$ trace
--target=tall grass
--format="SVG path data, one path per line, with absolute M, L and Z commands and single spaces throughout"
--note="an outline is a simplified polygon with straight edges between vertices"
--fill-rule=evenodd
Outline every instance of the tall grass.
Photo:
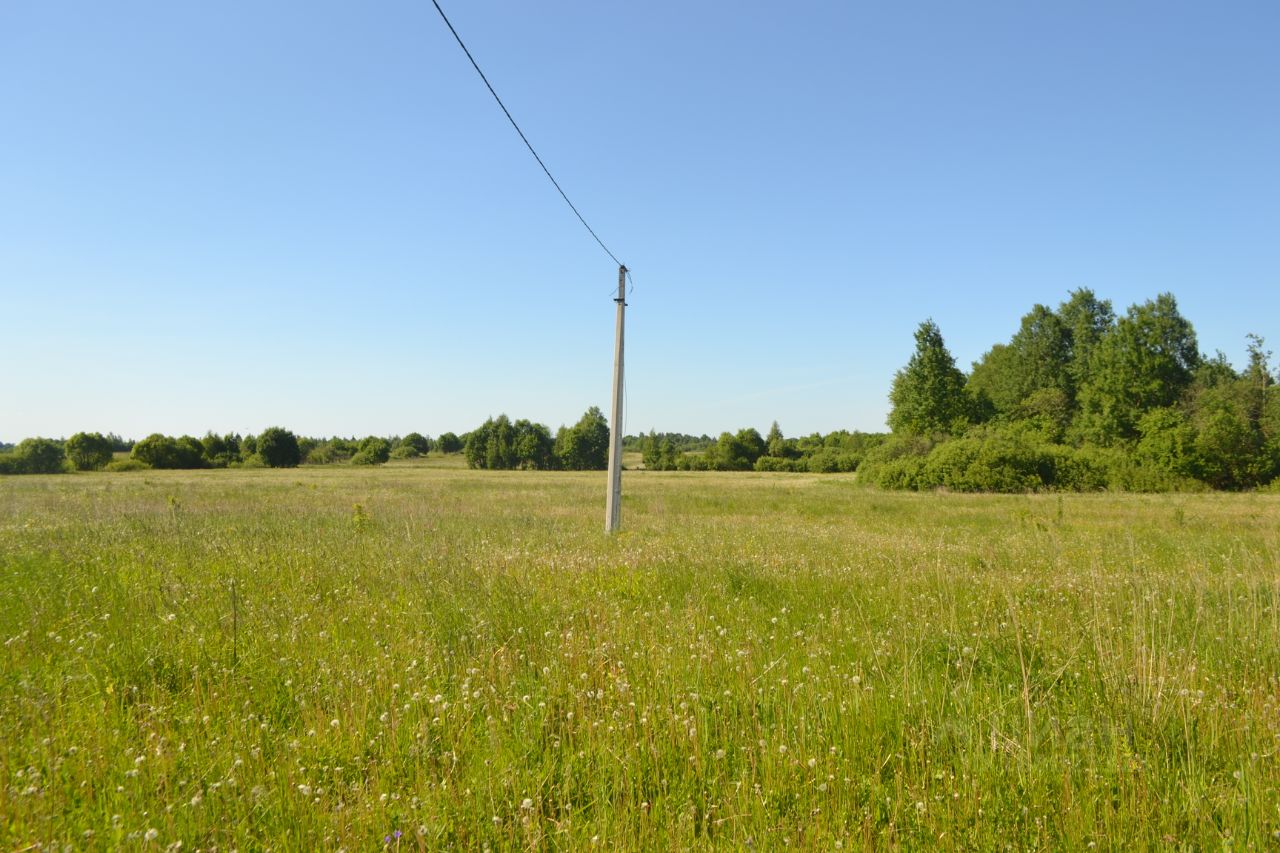
M 1273 849 L 1280 841 L 1280 497 L 1267 495 L 989 497 L 864 491 L 844 477 L 628 473 L 622 535 L 603 536 L 603 475 L 390 468 L 158 472 L 7 479 L 0 486 L 0 845 L 209 849 L 672 848 L 1015 849 L 1194 847 Z

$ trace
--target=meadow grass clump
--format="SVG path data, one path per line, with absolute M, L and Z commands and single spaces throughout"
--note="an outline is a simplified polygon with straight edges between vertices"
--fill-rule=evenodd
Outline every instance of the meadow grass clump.
M 603 536 L 601 474 L 469 471 L 414 463 L 375 468 L 102 473 L 6 480 L 0 498 L 0 768 L 0 843 L 11 850 L 36 845 L 327 849 L 696 848 L 903 848 L 1274 847 L 1280 831 L 1280 498 L 1274 495 L 1102 495 L 986 496 L 875 492 L 839 475 L 628 473 L 622 535 Z

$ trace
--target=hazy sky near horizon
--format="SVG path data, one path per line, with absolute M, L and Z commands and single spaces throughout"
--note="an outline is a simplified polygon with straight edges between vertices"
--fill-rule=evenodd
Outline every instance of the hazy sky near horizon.
M 962 368 L 1011 335 L 1034 302 L 1056 305 L 1074 288 L 1090 287 L 1118 308 L 1172 291 L 1208 353 L 1221 349 L 1239 367 L 1249 331 L 1280 342 L 1280 3 L 1266 2 L 872 2 L 532 3 L 441 2 L 535 148 L 602 239 L 635 273 L 627 322 L 627 429 L 710 433 L 779 421 L 787 435 L 837 429 L 883 430 L 892 375 L 910 356 L 916 324 L 932 316 Z M 129 436 L 257 430 L 276 423 L 310 435 L 462 431 L 500 412 L 557 426 L 610 399 L 615 267 L 568 210 L 499 110 L 429 2 L 15 3 L 0 4 L 0 365 L 0 441 L 97 429 Z

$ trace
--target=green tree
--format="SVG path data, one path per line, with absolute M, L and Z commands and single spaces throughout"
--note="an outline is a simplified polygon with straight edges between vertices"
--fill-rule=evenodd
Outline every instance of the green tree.
M 561 430 L 557 435 L 556 452 L 562 467 L 568 470 L 604 470 L 607 466 L 610 434 L 608 424 L 599 408 L 593 406 L 587 410 L 579 421 L 571 428 Z
M 1179 312 L 1173 295 L 1165 293 L 1150 301 L 1130 307 L 1126 315 L 1105 335 L 1092 354 L 1088 382 L 1081 390 L 1083 427 L 1085 435 L 1099 444 L 1110 444 L 1118 440 L 1137 438 L 1138 423 L 1144 413 L 1152 408 L 1174 405 L 1189 386 L 1201 361 L 1193 327 Z
M 463 443 L 459 437 L 453 432 L 444 432 L 436 439 L 436 446 L 439 452 L 443 454 L 447 454 L 459 452 L 463 449 Z
M 256 453 L 268 467 L 296 467 L 301 461 L 301 451 L 296 435 L 286 429 L 278 427 L 266 428 L 256 439 Z
M 554 443 L 547 426 L 522 419 L 514 423 L 513 453 L 517 467 L 535 470 L 542 470 L 553 468 L 555 464 Z
M 1037 305 L 1022 318 L 1020 328 L 1007 345 L 996 345 L 975 365 L 967 384 L 970 393 L 980 401 L 989 401 L 995 412 L 1017 418 L 1026 416 L 1019 409 L 1027 399 L 1047 389 L 1056 389 L 1070 398 L 1074 390 L 1069 368 L 1072 350 L 1072 336 L 1070 328 L 1050 309 L 1042 305 Z
M 178 468 L 179 454 L 175 439 L 159 433 L 153 433 L 140 441 L 136 442 L 131 452 L 131 457 L 153 468 L 162 469 L 171 469 Z
M 385 464 L 390 459 L 391 451 L 391 444 L 386 439 L 374 436 L 368 436 L 360 442 L 358 450 L 351 458 L 351 464 L 366 465 Z
M 1115 325 L 1115 315 L 1110 300 L 1099 300 L 1093 290 L 1083 288 L 1070 292 L 1068 300 L 1059 305 L 1057 315 L 1070 333 L 1071 353 L 1067 371 L 1071 378 L 1073 388 L 1077 391 L 1089 380 L 1091 360 L 1094 350 Z
M 78 432 L 65 441 L 65 454 L 77 470 L 84 471 L 102 469 L 112 460 L 113 448 L 111 440 L 99 433 Z
M 416 432 L 412 432 L 404 436 L 400 441 L 400 446 L 411 448 L 418 456 L 424 456 L 428 454 L 430 450 L 430 441 L 424 436 Z
M 766 442 L 755 428 L 744 428 L 737 433 L 735 437 L 745 453 L 745 457 L 752 466 L 758 458 L 766 454 L 768 448 Z
M 1143 463 L 1180 477 L 1195 477 L 1199 472 L 1200 465 L 1196 447 L 1196 431 L 1179 409 L 1171 407 L 1158 407 L 1148 411 L 1141 419 L 1138 426 L 1140 437 L 1136 447 L 1136 455 Z
M 788 456 L 788 451 L 787 444 L 779 425 L 776 420 L 772 423 L 765 440 L 766 441 L 767 455 L 771 457 L 782 458 Z
M 938 327 L 931 319 L 920 324 L 915 334 L 916 348 L 907 365 L 895 375 L 890 395 L 891 407 L 888 422 L 893 432 L 917 435 L 964 431 L 971 406 L 965 388 L 965 376 L 955 365 L 954 359 L 946 347 Z
M 0 454 L 0 473 L 23 474 L 47 474 L 60 473 L 64 471 L 65 452 L 62 443 L 50 439 L 37 437 L 23 440 L 8 453 Z

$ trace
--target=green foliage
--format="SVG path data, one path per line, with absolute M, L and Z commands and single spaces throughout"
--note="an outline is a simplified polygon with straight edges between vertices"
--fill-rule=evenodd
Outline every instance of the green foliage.
M 301 461 L 301 452 L 297 437 L 289 430 L 278 427 L 269 427 L 257 437 L 255 453 L 267 467 L 284 468 L 296 467 Z
M 401 438 L 398 447 L 404 448 L 408 448 L 414 452 L 410 456 L 424 456 L 428 454 L 431 448 L 430 440 L 424 436 L 416 432 L 412 432 Z
M 448 454 L 460 452 L 463 448 L 463 442 L 454 432 L 444 432 L 436 440 L 436 449 L 443 454 Z
M 350 461 L 352 465 L 376 465 L 385 464 L 391 458 L 391 443 L 386 439 L 374 436 L 369 436 L 361 440 L 355 453 L 351 456 Z
M 661 437 L 655 432 L 651 431 L 648 435 L 643 437 L 640 446 L 644 466 L 646 470 L 676 470 L 679 455 L 671 438 L 665 435 Z
M 113 444 L 111 440 L 99 433 L 78 432 L 67 439 L 64 446 L 67 458 L 77 470 L 85 471 L 103 469 L 113 458 Z
M 1012 491 L 1043 488 L 1120 489 L 1143 491 L 1257 488 L 1280 476 L 1280 404 L 1263 339 L 1249 335 L 1249 366 L 1238 375 L 1221 353 L 1210 359 L 1199 355 L 1194 330 L 1170 293 L 1131 307 L 1117 322 L 1110 304 L 1087 290 L 1077 290 L 1055 312 L 1037 304 L 1008 344 L 994 345 L 975 366 L 966 386 L 973 403 L 972 417 L 989 428 L 967 433 L 931 451 L 927 461 L 917 462 L 912 454 L 894 455 L 896 444 L 870 456 L 860 471 L 861 480 L 893 487 Z M 937 328 L 926 322 L 917 334 L 917 353 L 895 381 L 891 422 L 899 435 L 945 433 L 943 417 L 918 415 L 931 402 L 947 396 L 919 390 L 932 387 L 922 376 L 952 376 Z
M 1115 326 L 1114 311 L 1110 300 L 1099 300 L 1092 290 L 1083 288 L 1070 292 L 1068 300 L 1060 304 L 1057 313 L 1063 325 L 1069 330 L 1071 355 L 1067 367 L 1073 389 L 1077 392 L 1088 381 L 1093 353 L 1099 344 Z
M 1148 411 L 1141 419 L 1138 427 L 1140 438 L 1136 446 L 1136 458 L 1146 465 L 1180 477 L 1193 477 L 1199 468 L 1196 446 L 1196 431 L 1179 409 L 1168 407 L 1160 407 Z
M 1189 385 L 1201 360 L 1192 326 L 1178 311 L 1176 301 L 1171 294 L 1165 293 L 1153 300 L 1132 307 L 1102 339 L 1092 354 L 1088 379 L 1081 391 L 1085 434 L 1096 443 L 1103 444 L 1138 437 L 1138 425 L 1143 413 L 1152 408 L 1175 405 Z
M 150 470 L 150 466 L 135 458 L 125 458 L 123 459 L 115 459 L 107 464 L 104 469 L 106 472 L 130 472 Z
M 1072 356 L 1072 337 L 1070 327 L 1050 309 L 1037 304 L 1021 321 L 1021 327 L 1007 346 L 997 345 L 977 364 L 968 380 L 968 388 L 971 394 L 990 401 L 996 414 L 1013 412 L 1033 395 L 1049 393 L 1069 400 L 1073 393 L 1073 383 L 1069 368 Z
M 796 459 L 769 455 L 765 455 L 758 458 L 753 466 L 754 470 L 764 472 L 786 472 L 790 473 L 805 472 L 809 470 L 808 460 Z
M 49 474 L 65 472 L 65 452 L 62 444 L 51 439 L 36 437 L 26 439 L 17 444 L 14 449 L 0 455 L 0 474 Z
M 305 464 L 314 465 L 336 464 L 350 460 L 354 453 L 354 448 L 350 447 L 348 442 L 341 439 L 332 439 L 319 442 L 309 450 L 304 458 Z
M 956 366 L 953 358 L 947 349 L 938 326 L 931 319 L 920 324 L 915 334 L 916 348 L 907 365 L 895 375 L 890 396 L 892 408 L 887 421 L 893 431 L 917 435 L 928 435 L 963 431 L 968 422 L 973 407 L 965 388 L 965 376 Z
M 789 456 L 787 444 L 779 425 L 775 419 L 772 423 L 765 440 L 766 444 L 766 452 L 768 456 L 778 458 L 784 458 Z
M 213 468 L 225 468 L 241 462 L 241 439 L 238 434 L 232 433 L 220 436 L 210 431 L 200 440 L 204 457 Z
M 561 466 L 567 470 L 603 470 L 607 467 L 608 459 L 610 431 L 607 421 L 599 408 L 594 406 L 589 408 L 574 426 L 567 429 L 561 428 L 555 441 L 555 452 Z
M 488 420 L 478 428 L 467 435 L 464 446 L 468 467 L 493 470 L 506 469 L 546 470 L 560 467 L 557 451 L 560 441 L 553 441 L 547 426 L 524 419 L 513 422 L 504 414 Z M 562 436 L 571 431 L 561 427 Z M 607 426 L 605 443 L 607 449 Z
M 208 463 L 204 456 L 203 447 L 198 440 L 190 436 L 183 436 L 176 439 L 156 432 L 135 444 L 131 452 L 131 457 L 152 468 L 159 469 L 195 469 L 207 467 Z

